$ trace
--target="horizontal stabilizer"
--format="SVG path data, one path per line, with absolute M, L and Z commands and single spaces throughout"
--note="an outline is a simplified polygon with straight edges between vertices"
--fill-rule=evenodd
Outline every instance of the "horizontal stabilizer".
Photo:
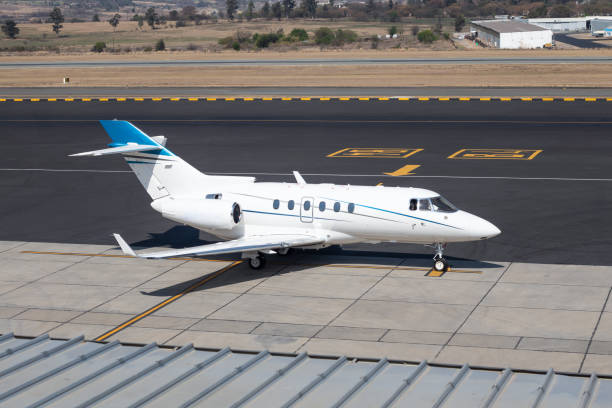
M 124 153 L 141 151 L 145 151 L 160 150 L 162 147 L 155 145 L 143 145 L 137 144 L 129 143 L 123 146 L 108 148 L 99 150 L 91 151 L 69 155 L 72 157 L 81 156 L 98 156 Z
M 310 246 L 324 243 L 324 240 L 316 236 L 299 234 L 272 234 L 263 236 L 250 236 L 234 240 L 180 249 L 175 249 L 146 253 L 136 253 L 122 238 L 119 234 L 113 234 L 124 254 L 144 258 L 154 259 L 185 256 L 196 255 L 213 255 L 233 253 L 263 251 L 284 248 Z

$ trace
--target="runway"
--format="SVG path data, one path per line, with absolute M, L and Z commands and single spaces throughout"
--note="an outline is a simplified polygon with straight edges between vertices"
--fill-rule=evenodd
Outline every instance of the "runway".
M 439 192 L 460 207 L 492 221 L 504 232 L 494 240 L 450 246 L 447 252 L 451 257 L 496 261 L 612 265 L 610 212 L 612 205 L 610 161 L 612 120 L 607 101 L 590 102 L 372 101 L 167 101 L 3 103 L 0 115 L 0 131 L 3 136 L 5 159 L 0 175 L 2 225 L 0 240 L 42 241 L 112 245 L 111 232 L 120 232 L 132 243 L 147 246 L 192 244 L 208 238 L 164 220 L 150 208 L 148 197 L 120 158 L 67 158 L 69 154 L 103 147 L 109 141 L 96 120 L 114 118 L 131 120 L 150 135 L 167 135 L 169 148 L 197 168 L 211 174 L 255 174 L 259 180 L 292 181 L 291 170 L 300 170 L 308 182 L 319 182 L 422 187 Z M 345 253 L 381 256 L 397 255 L 430 258 L 429 249 L 409 245 L 387 244 L 346 247 Z M 540 152 L 530 160 L 448 158 L 465 149 L 509 149 Z M 327 157 L 346 148 L 423 149 L 408 158 Z M 413 175 L 390 176 L 406 165 L 418 165 Z M 340 249 L 331 248 L 327 253 L 339 253 Z
M 55 62 L 43 61 L 19 62 L 0 62 L 0 68 L 47 68 L 51 67 L 59 68 L 100 67 L 142 67 L 165 66 L 293 66 L 316 65 L 427 65 L 431 64 L 444 65 L 464 64 L 471 65 L 494 64 L 579 64 L 612 64 L 612 57 L 562 57 L 496 58 L 487 58 L 394 58 L 376 59 L 372 58 L 352 59 L 333 58 L 325 59 L 318 58 L 312 59 L 253 59 L 185 60 L 166 60 L 132 61 L 113 60 L 103 61 L 59 61 Z

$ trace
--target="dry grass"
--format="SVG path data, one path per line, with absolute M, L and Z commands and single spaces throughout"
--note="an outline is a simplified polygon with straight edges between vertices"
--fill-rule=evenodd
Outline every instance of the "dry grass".
M 170 87 L 192 86 L 197 87 L 250 86 L 292 87 L 299 86 L 326 86 L 341 87 L 346 86 L 397 87 L 408 86 L 533 87 L 599 87 L 612 85 L 612 71 L 609 64 L 586 66 L 576 64 L 558 65 L 413 65 L 356 66 L 228 67 L 167 67 L 77 68 L 66 69 L 50 68 L 3 69 L 0 78 L 0 86 L 60 86 L 62 77 L 67 76 L 71 77 L 71 86 L 106 86 L 139 87 L 153 86 Z

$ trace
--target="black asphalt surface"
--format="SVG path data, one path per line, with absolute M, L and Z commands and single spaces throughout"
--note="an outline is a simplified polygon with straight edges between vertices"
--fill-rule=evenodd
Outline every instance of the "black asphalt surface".
M 299 169 L 308 181 L 375 185 L 424 187 L 441 193 L 460 207 L 494 222 L 504 233 L 492 240 L 448 246 L 447 255 L 480 260 L 612 265 L 612 102 L 478 102 L 360 101 L 158 102 L 26 102 L 1 104 L 0 127 L 4 160 L 0 174 L 0 240 L 15 240 L 112 244 L 111 232 L 121 232 L 129 242 L 145 245 L 173 244 L 178 247 L 200 242 L 195 232 L 165 220 L 150 208 L 148 196 L 120 157 L 71 158 L 66 155 L 105 147 L 109 140 L 96 120 L 116 118 L 130 120 L 151 135 L 167 135 L 169 148 L 203 172 L 252 174 L 265 181 L 291 181 L 290 172 Z M 503 148 L 543 150 L 532 160 L 459 160 L 446 158 L 464 148 Z M 329 154 L 348 147 L 423 148 L 421 152 L 407 159 L 359 158 L 327 158 Z M 351 252 L 385 255 L 390 252 L 430 255 L 430 249 L 411 245 L 385 244 L 351 246 Z M 421 165 L 412 176 L 396 177 L 383 175 L 407 164 Z
M 612 42 L 610 42 L 610 45 L 596 42 L 601 40 L 601 38 L 593 37 L 590 39 L 576 38 L 571 36 L 567 34 L 555 33 L 553 36 L 554 41 L 565 43 L 576 47 L 583 48 L 593 48 L 604 49 L 612 47 Z
M 315 65 L 396 65 L 467 64 L 471 65 L 494 64 L 556 64 L 560 63 L 567 64 L 608 64 L 612 62 L 612 58 L 608 57 L 528 57 L 516 58 L 510 57 L 504 58 L 482 57 L 480 58 L 381 58 L 377 59 L 371 58 L 341 59 L 336 58 L 314 59 L 271 59 L 201 60 L 166 60 L 132 61 L 115 60 L 101 61 L 62 61 L 0 62 L 0 68 L 18 68 L 59 67 L 71 68 L 80 67 L 108 67 L 112 66 L 129 67 L 174 66 L 292 66 Z
M 221 96 L 235 97 L 246 96 L 362 96 L 437 96 L 448 97 L 452 96 L 469 97 L 612 97 L 612 89 L 609 84 L 604 84 L 597 88 L 589 88 L 581 87 L 571 88 L 529 87 L 525 88 L 515 87 L 365 87 L 214 87 L 76 87 L 69 86 L 47 87 L 0 87 L 0 98 L 50 98 L 73 97 L 155 97 L 159 96 L 192 97 Z

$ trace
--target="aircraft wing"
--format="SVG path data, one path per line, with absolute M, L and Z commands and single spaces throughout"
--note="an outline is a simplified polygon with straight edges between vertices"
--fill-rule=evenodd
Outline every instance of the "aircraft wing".
M 279 249 L 277 248 L 283 248 L 307 246 L 321 244 L 324 240 L 314 235 L 296 234 L 274 234 L 244 237 L 239 239 L 204 245 L 179 249 L 164 250 L 160 251 L 145 253 L 136 253 L 123 239 L 119 234 L 113 234 L 124 254 L 144 258 L 154 259 L 195 255 L 213 255 L 244 252 L 250 252 Z

